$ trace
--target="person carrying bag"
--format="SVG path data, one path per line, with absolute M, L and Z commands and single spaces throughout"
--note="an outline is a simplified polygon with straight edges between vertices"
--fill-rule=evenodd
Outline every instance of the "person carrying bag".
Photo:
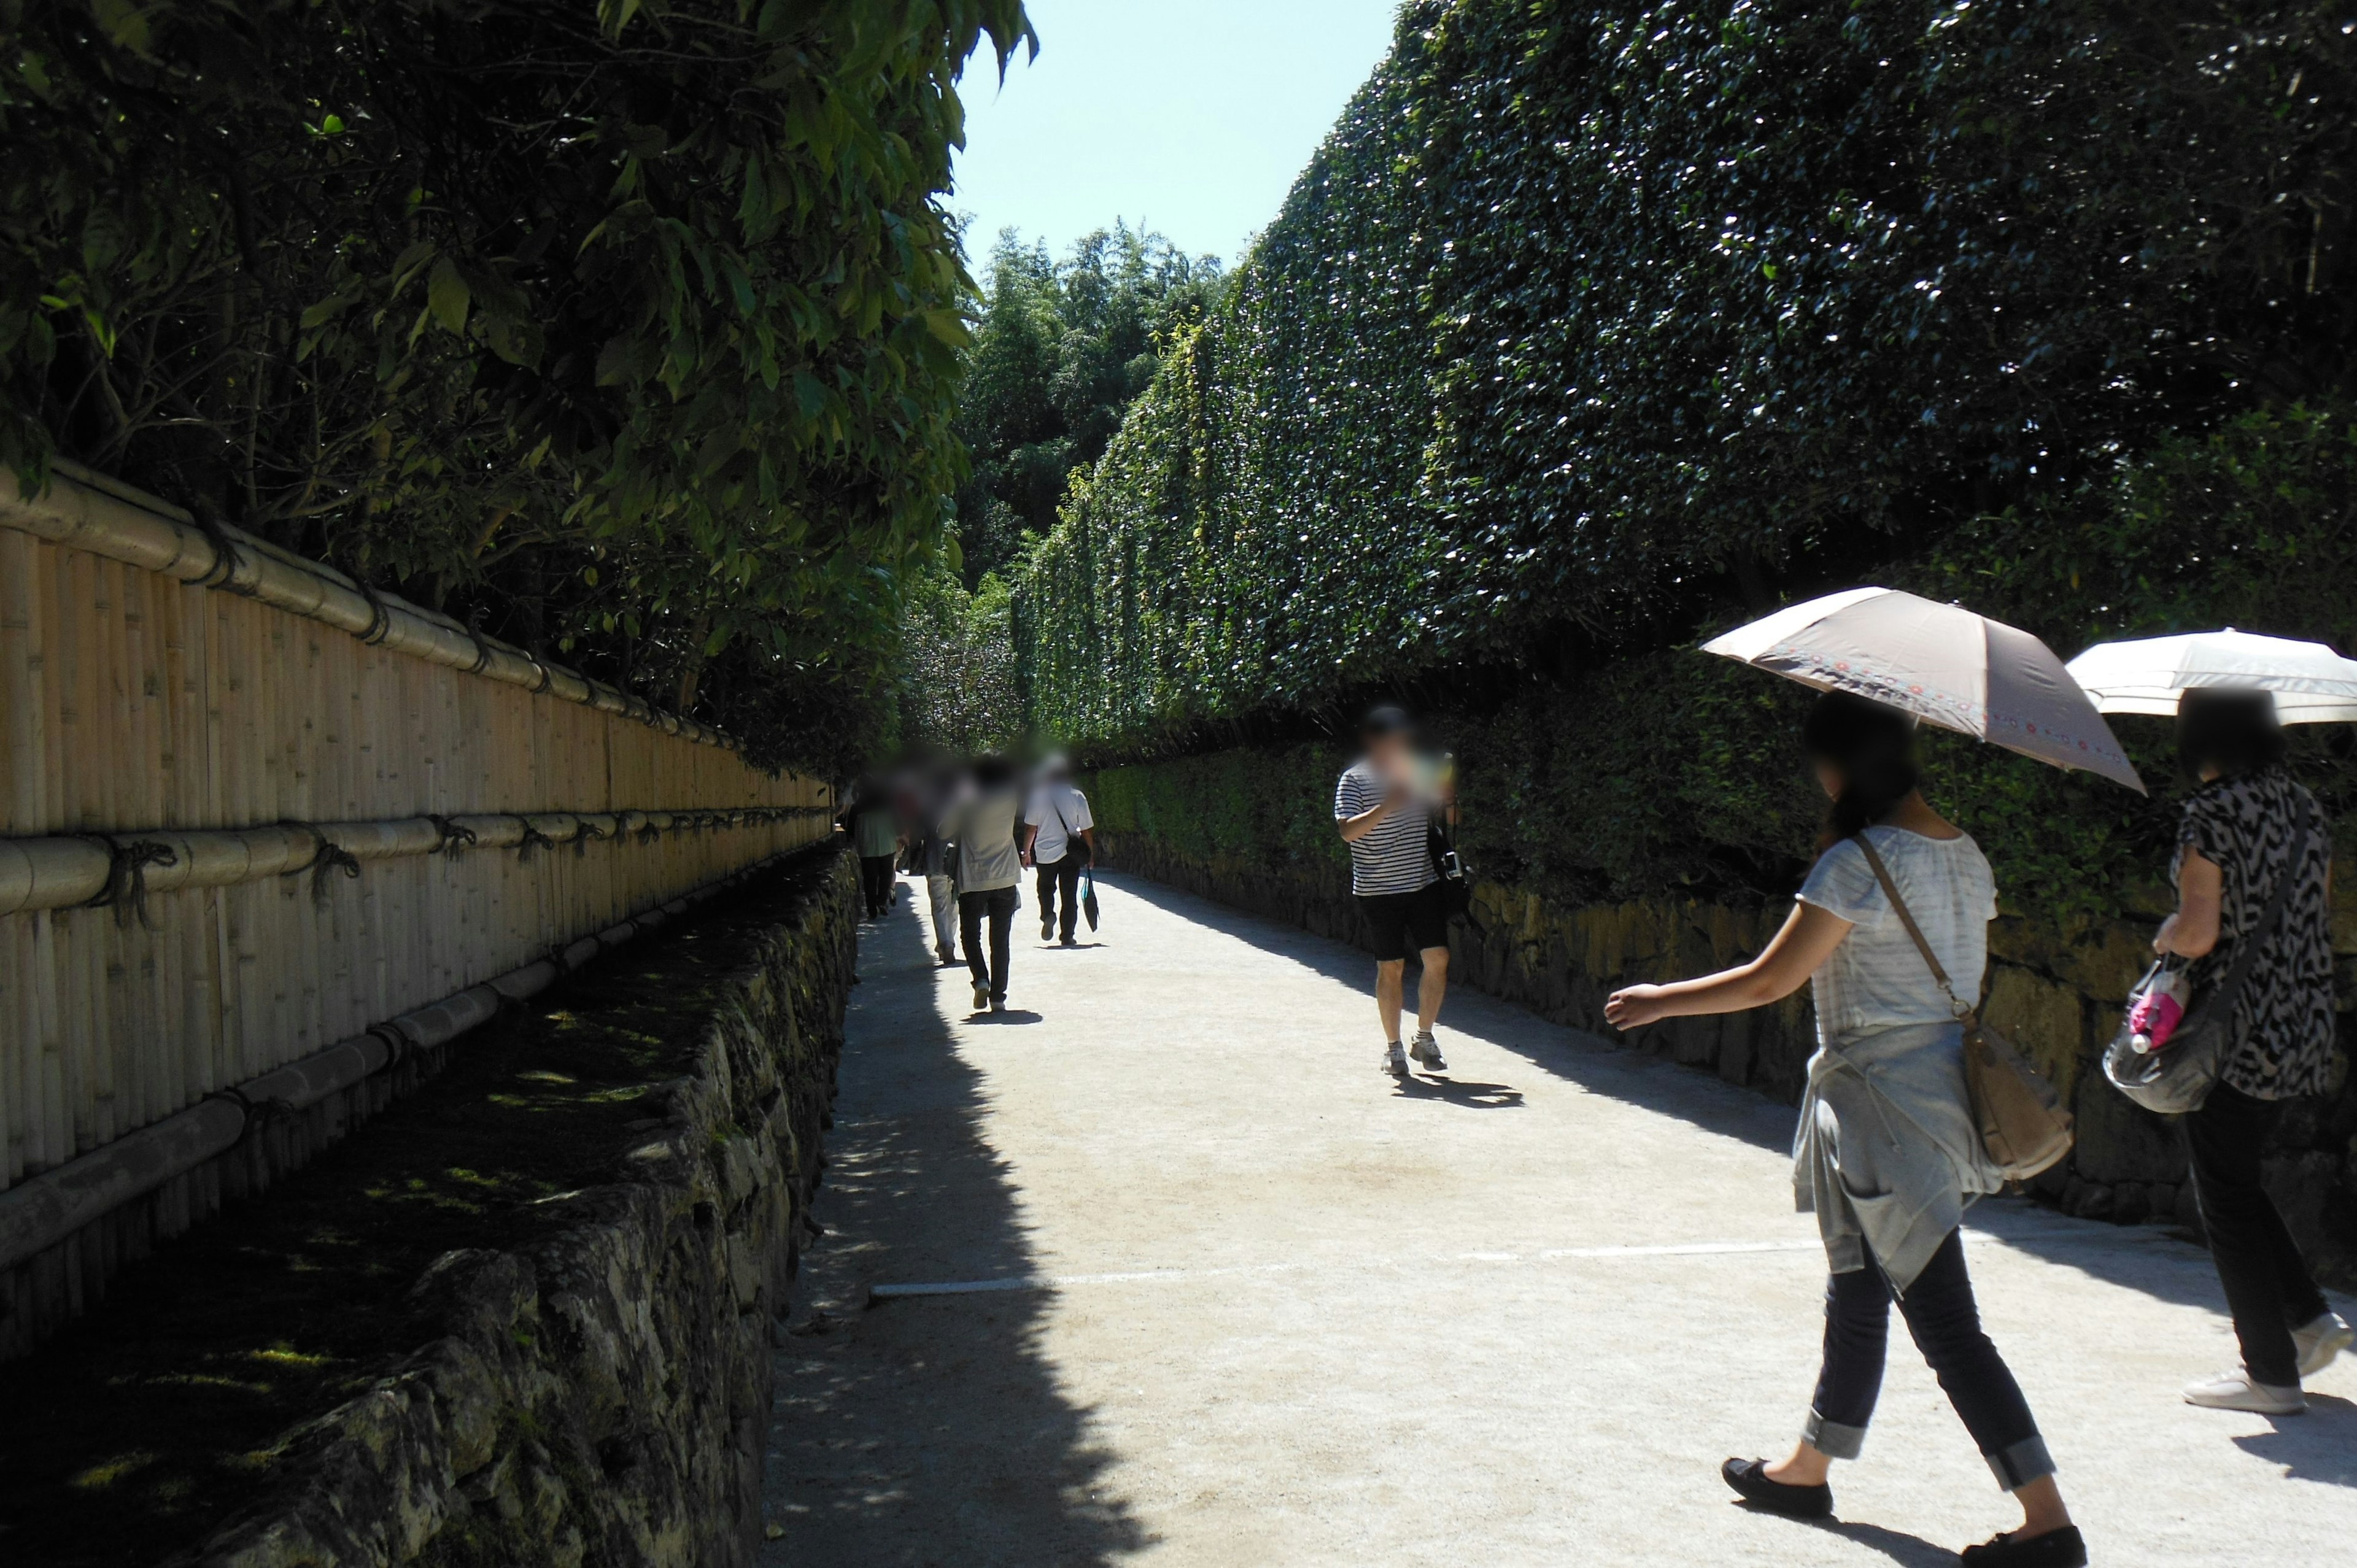
M 2330 832 L 2313 796 L 2291 778 L 2273 697 L 2267 692 L 2212 687 L 2185 691 L 2178 713 L 2179 763 L 2196 786 L 2185 800 L 2174 871 L 2179 903 L 2153 944 L 2164 961 L 2186 961 L 2191 1004 L 2173 1034 L 2149 1052 L 2137 1053 L 2132 1033 L 2105 1052 L 2105 1077 L 2137 1103 L 2174 1117 L 2182 1137 L 2201 1222 L 2233 1322 L 2243 1365 L 2184 1386 L 2183 1399 L 2198 1406 L 2281 1416 L 2307 1410 L 2302 1385 L 2352 1343 L 2352 1326 L 2331 1311 L 2265 1184 L 2266 1141 L 2285 1100 L 2326 1092 L 2332 1084 L 2336 1044 L 2330 922 Z
M 1862 832 L 1854 838 L 1903 928 L 1921 955 L 1963 1030 L 1964 1078 L 1976 1128 L 1989 1160 L 2007 1181 L 2027 1181 L 2066 1157 L 2074 1141 L 2073 1116 L 2061 1103 L 2060 1095 L 2011 1042 L 1982 1022 L 1976 1006 L 1962 1002 L 1874 845 Z
M 2276 938 L 2298 879 L 2287 872 L 2278 875 L 2272 894 L 2222 979 L 2194 993 L 2192 1003 L 2172 1032 L 2158 1047 L 2139 1051 L 2135 1026 L 2126 1019 L 2106 1051 L 2103 1065 L 2108 1081 L 2141 1107 L 2163 1115 L 2185 1115 L 2200 1111 L 2211 1096 L 2236 1038 L 2235 1025 L 2242 999 L 2260 959 Z M 2306 855 L 2313 829 L 2313 802 L 2302 790 L 2292 841 L 2295 858 Z M 2169 961 L 2163 959 L 2140 981 L 2136 995 L 2162 981 Z
M 2088 1555 L 2055 1482 L 2055 1466 L 2017 1380 L 1982 1327 L 1960 1228 L 1966 1208 L 2007 1179 L 2050 1165 L 2069 1145 L 2069 1122 L 2047 1087 L 1954 993 L 1950 972 L 1978 982 L 1987 964 L 1987 927 L 1996 911 L 1994 875 L 1973 839 L 1942 818 L 1919 792 L 1911 723 L 1901 712 L 1840 691 L 1820 697 L 1803 733 L 1820 783 L 1832 798 L 1817 858 L 1784 925 L 1756 960 L 1709 976 L 1620 989 L 1607 1001 L 1607 1020 L 1627 1030 L 1671 1017 L 1720 1015 L 1769 1004 L 1809 984 L 1819 1029 L 1793 1144 L 1796 1207 L 1815 1215 L 1827 1258 L 1824 1347 L 1817 1388 L 1795 1448 L 1782 1460 L 1728 1458 L 1720 1472 L 1728 1486 L 1758 1509 L 1816 1519 L 1832 1513 L 1831 1465 L 1860 1456 L 1882 1382 L 1893 1302 L 1994 1475 L 2021 1505 L 2022 1525 L 1959 1553 L 1967 1568 L 2082 1568 Z

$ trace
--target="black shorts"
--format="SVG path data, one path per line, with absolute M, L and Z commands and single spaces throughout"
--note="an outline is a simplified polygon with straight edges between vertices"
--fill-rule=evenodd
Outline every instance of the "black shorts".
M 1383 961 L 1405 960 L 1411 952 L 1447 946 L 1448 911 L 1437 882 L 1412 893 L 1359 896 L 1358 901 L 1369 923 L 1374 957 Z

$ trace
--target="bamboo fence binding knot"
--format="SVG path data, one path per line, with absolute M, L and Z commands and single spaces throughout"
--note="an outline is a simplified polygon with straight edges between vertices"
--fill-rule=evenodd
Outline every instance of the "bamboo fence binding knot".
M 315 824 L 290 820 L 283 824 L 308 834 L 315 843 L 314 854 L 309 861 L 283 874 L 289 876 L 298 875 L 307 869 L 312 873 L 311 896 L 315 910 L 325 910 L 328 898 L 328 877 L 339 870 L 349 879 L 358 879 L 362 873 L 359 858 L 331 840 Z
M 441 837 L 433 853 L 455 854 L 462 848 L 479 843 L 479 836 L 473 829 L 457 822 L 451 817 L 429 814 L 427 820 L 433 823 Z
M 226 587 L 239 592 L 238 582 L 242 575 L 242 557 L 234 540 L 219 519 L 210 514 L 188 513 L 196 526 L 210 542 L 215 553 L 213 564 L 202 575 L 193 579 L 194 585 L 207 588 Z
M 380 1040 L 386 1047 L 386 1061 L 374 1076 L 396 1072 L 415 1051 L 416 1047 L 406 1033 L 390 1022 L 382 1022 L 371 1025 L 362 1032 L 363 1036 Z
M 492 660 L 492 649 L 479 629 L 483 610 L 478 605 L 463 629 L 477 650 L 476 662 L 466 670 L 468 673 L 479 673 L 489 668 Z M 543 666 L 544 682 L 547 672 Z
M 535 845 L 552 850 L 556 849 L 559 841 L 540 831 L 527 819 L 522 821 L 522 835 L 519 843 L 519 864 L 529 864 Z
M 367 628 L 358 635 L 360 642 L 368 646 L 380 646 L 390 633 L 393 622 L 391 610 L 375 589 L 367 583 L 354 578 L 355 589 L 370 607 L 371 618 Z
M 169 867 L 178 864 L 178 853 L 168 845 L 150 840 L 123 840 L 108 833 L 73 835 L 102 845 L 110 856 L 105 884 L 85 907 L 114 908 L 118 927 L 128 929 L 134 918 L 144 929 L 155 929 L 148 909 L 145 873 L 148 866 Z
M 209 1100 L 220 1100 L 235 1105 L 241 1110 L 243 1118 L 240 1132 L 232 1146 L 242 1146 L 264 1131 L 273 1122 L 294 1113 L 296 1107 L 287 1101 L 278 1098 L 256 1098 L 236 1086 L 226 1086 L 203 1096 Z

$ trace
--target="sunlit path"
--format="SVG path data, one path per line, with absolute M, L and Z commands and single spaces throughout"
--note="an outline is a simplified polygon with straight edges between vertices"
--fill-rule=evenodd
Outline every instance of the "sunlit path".
M 1451 1071 L 1400 1089 L 1380 1072 L 1358 954 L 1147 884 L 1107 881 L 1099 946 L 1041 950 L 1023 911 L 1007 1017 L 968 1021 L 963 969 L 935 971 L 907 897 L 866 940 L 814 1242 L 781 1364 L 769 1480 L 772 1564 L 978 1563 L 1937 1563 L 2009 1521 L 2007 1505 L 1902 1335 L 1866 1460 L 1835 1472 L 1841 1521 L 1820 1529 L 1745 1512 L 1716 1479 L 1719 1459 L 1790 1444 L 1813 1378 L 1823 1264 L 1810 1220 L 1790 1212 L 1784 1108 L 1460 992 L 1443 1022 Z M 2215 1283 L 2198 1251 L 2163 1237 L 1996 1203 L 1975 1211 L 1974 1261 L 1988 1320 L 2041 1417 L 2097 1563 L 2330 1564 L 2357 1538 L 2357 1368 L 2345 1361 L 2313 1384 L 2311 1415 L 2285 1422 L 2193 1411 L 2176 1402 L 2179 1382 L 2233 1359 Z

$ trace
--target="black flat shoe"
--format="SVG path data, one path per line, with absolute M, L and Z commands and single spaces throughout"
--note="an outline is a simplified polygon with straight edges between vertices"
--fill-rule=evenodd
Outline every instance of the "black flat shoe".
M 1722 1465 L 1722 1477 L 1745 1500 L 1764 1510 L 1797 1519 L 1823 1519 L 1833 1514 L 1834 1498 L 1828 1486 L 1800 1487 L 1780 1483 L 1765 1476 L 1765 1460 L 1741 1461 L 1730 1458 Z
M 2010 1533 L 2001 1533 L 1986 1543 L 1965 1548 L 1960 1555 L 1962 1563 L 1975 1568 L 2082 1568 L 2089 1562 L 2081 1531 L 2074 1526 L 2067 1526 L 2029 1540 L 2018 1540 Z

